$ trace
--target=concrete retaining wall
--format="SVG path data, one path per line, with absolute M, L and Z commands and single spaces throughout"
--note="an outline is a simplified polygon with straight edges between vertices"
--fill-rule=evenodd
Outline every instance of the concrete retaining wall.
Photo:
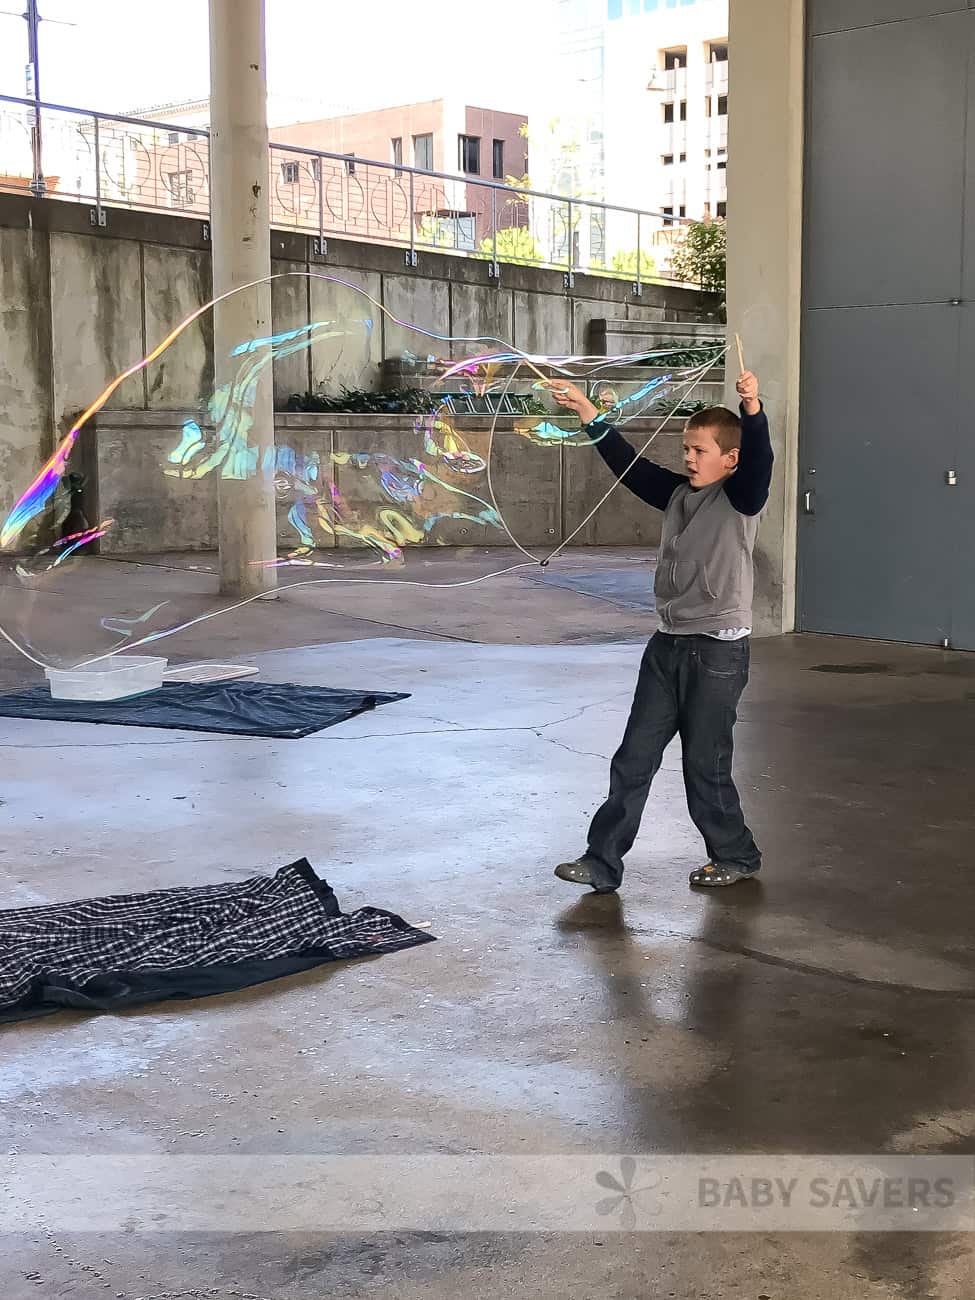
M 203 224 L 191 218 L 111 209 L 105 229 L 93 225 L 85 205 L 0 193 L 0 518 L 75 418 L 116 374 L 134 363 L 211 294 L 210 250 Z M 445 335 L 501 337 L 528 351 L 555 354 L 589 351 L 588 324 L 595 317 L 658 323 L 696 320 L 699 295 L 679 288 L 646 285 L 638 299 L 627 282 L 580 275 L 566 288 L 561 272 L 503 265 L 500 281 L 489 280 L 487 262 L 421 252 L 417 268 L 406 268 L 403 250 L 330 239 L 327 257 L 316 256 L 308 236 L 272 231 L 273 270 L 319 271 L 359 285 L 395 315 Z M 202 317 L 147 375 L 125 382 L 108 409 L 152 412 L 195 407 L 212 385 L 212 332 L 209 317 Z M 280 330 L 349 314 L 354 291 L 325 281 L 295 278 L 274 283 L 274 328 Z M 335 384 L 363 379 L 323 344 L 277 364 L 275 394 L 281 404 L 291 393 L 314 388 L 326 370 Z M 371 341 L 365 380 L 376 383 L 383 359 L 416 347 L 416 338 L 386 319 Z M 155 456 L 154 448 L 128 451 L 138 459 Z M 527 464 L 527 448 L 520 448 L 518 463 Z
M 102 544 L 103 555 L 216 549 L 216 473 L 200 480 L 171 478 L 164 473 L 167 456 L 180 442 L 183 422 L 189 413 L 106 411 L 98 417 L 85 446 L 91 482 L 98 492 L 86 502 L 89 518 L 113 518 L 116 524 Z M 523 545 L 541 550 L 568 538 L 615 481 L 594 448 L 588 445 L 535 445 L 515 433 L 512 417 L 499 418 L 490 447 L 491 419 L 465 416 L 455 422 L 472 451 L 490 460 L 494 497 L 514 537 Z M 427 459 L 412 416 L 281 415 L 275 421 L 276 444 L 304 454 L 316 453 L 328 465 L 333 452 L 382 453 L 402 459 Z M 652 546 L 659 542 L 661 516 L 622 487 L 572 541 L 574 545 Z M 379 506 L 390 504 L 379 493 L 377 473 L 339 464 L 333 478 L 344 501 L 369 521 Z M 426 542 L 432 545 L 510 546 L 506 532 L 468 520 L 444 519 L 435 525 Z M 683 420 L 670 420 L 652 444 L 655 461 L 680 469 Z M 443 478 L 491 503 L 485 473 Z M 638 418 L 625 427 L 628 439 L 639 450 L 660 422 Z M 282 547 L 297 545 L 297 534 L 287 520 L 288 502 L 279 506 L 278 535 Z M 459 507 L 457 498 L 444 493 L 445 511 Z

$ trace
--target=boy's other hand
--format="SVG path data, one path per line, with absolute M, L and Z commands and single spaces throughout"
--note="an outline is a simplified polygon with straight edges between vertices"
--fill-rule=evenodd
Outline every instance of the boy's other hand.
M 754 373 L 745 370 L 739 377 L 736 386 L 737 392 L 743 404 L 746 414 L 751 415 L 758 414 L 761 409 L 758 380 Z
M 558 404 L 578 415 L 583 424 L 587 424 L 593 421 L 599 413 L 598 409 L 578 387 L 563 379 L 553 379 L 546 381 L 546 386 L 552 394 Z

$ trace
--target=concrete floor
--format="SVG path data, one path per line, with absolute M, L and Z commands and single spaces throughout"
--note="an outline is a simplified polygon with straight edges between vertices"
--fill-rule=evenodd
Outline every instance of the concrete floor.
M 23 1153 L 178 1154 L 965 1153 L 975 1150 L 975 971 L 970 893 L 975 656 L 806 636 L 757 643 L 738 734 L 738 781 L 767 864 L 760 884 L 700 897 L 685 886 L 702 853 L 686 816 L 676 751 L 660 774 L 620 897 L 602 900 L 553 879 L 551 865 L 581 848 L 588 817 L 601 799 L 652 614 L 519 575 L 448 592 L 354 587 L 288 593 L 164 643 L 174 658 L 248 658 L 270 679 L 410 691 L 413 697 L 297 743 L 0 720 L 2 906 L 245 876 L 306 855 L 332 883 L 344 908 L 373 903 L 431 923 L 439 942 L 372 962 L 345 964 L 224 998 L 88 1019 L 68 1015 L 0 1029 L 0 1092 L 6 1147 Z M 717 1298 L 792 1300 L 915 1297 L 961 1300 L 975 1293 L 971 1234 L 496 1233 L 66 1233 L 45 1222 L 5 1240 L 0 1265 L 3 1300 L 31 1297 L 334 1297 Z M 159 556 L 151 567 L 92 565 L 50 602 L 49 630 L 107 583 L 122 583 L 147 607 L 163 588 L 200 609 L 212 606 L 209 575 L 180 573 Z M 437 581 L 459 581 L 515 559 L 482 553 L 438 556 L 429 566 Z M 605 552 L 571 555 L 564 567 L 630 573 L 646 556 Z M 24 666 L 5 654 L 0 681 L 24 681 Z

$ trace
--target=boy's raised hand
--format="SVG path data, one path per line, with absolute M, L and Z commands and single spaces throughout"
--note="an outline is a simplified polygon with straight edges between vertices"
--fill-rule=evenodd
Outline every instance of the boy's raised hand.
M 578 387 L 563 379 L 552 379 L 546 381 L 546 385 L 559 405 L 576 413 L 584 424 L 588 424 L 596 418 L 599 413 L 598 409 Z
M 758 380 L 754 373 L 746 370 L 741 373 L 736 385 L 737 392 L 743 404 L 746 415 L 757 415 L 761 409 Z

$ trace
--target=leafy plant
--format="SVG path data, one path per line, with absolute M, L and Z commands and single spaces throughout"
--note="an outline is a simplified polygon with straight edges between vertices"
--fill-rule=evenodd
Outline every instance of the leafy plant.
M 675 245 L 671 257 L 671 268 L 675 277 L 688 283 L 698 284 L 703 293 L 718 295 L 723 299 L 725 295 L 726 279 L 726 225 L 723 219 L 690 223 L 683 227 L 679 241 Z
M 667 415 L 671 417 L 689 417 L 703 410 L 709 409 L 709 403 L 700 400 L 684 399 L 663 399 L 654 404 L 652 410 L 655 415 Z
M 632 276 L 636 276 L 637 266 L 637 251 L 633 249 L 625 252 L 619 251 L 614 254 L 611 260 L 610 269 L 615 272 Z M 657 273 L 656 261 L 644 250 L 640 250 L 639 261 L 641 278 L 647 279 L 654 277 Z
M 497 256 L 500 261 L 538 265 L 544 261 L 544 252 L 527 227 L 516 226 L 497 230 Z M 494 241 L 490 236 L 481 241 L 478 250 L 478 255 L 492 257 L 494 249 Z
M 289 412 L 314 413 L 398 414 L 428 414 L 435 410 L 442 399 L 436 394 L 417 388 L 404 388 L 370 391 L 343 387 L 338 395 L 333 396 L 320 392 L 291 395 L 284 409 Z
M 374 414 L 430 414 L 440 409 L 450 395 L 418 388 L 401 388 L 373 391 L 343 388 L 338 395 L 332 396 L 322 392 L 292 394 L 283 409 L 290 413 Z M 491 414 L 502 408 L 502 399 L 508 410 L 504 413 L 524 415 L 544 414 L 548 408 L 532 395 L 507 395 L 488 392 L 480 397 L 465 393 L 454 394 L 458 414 Z
M 714 359 L 721 345 L 720 340 L 708 341 L 707 345 L 693 347 L 686 337 L 660 341 L 655 350 L 667 350 L 667 355 L 658 359 L 656 364 L 670 368 L 692 368 L 704 365 Z

